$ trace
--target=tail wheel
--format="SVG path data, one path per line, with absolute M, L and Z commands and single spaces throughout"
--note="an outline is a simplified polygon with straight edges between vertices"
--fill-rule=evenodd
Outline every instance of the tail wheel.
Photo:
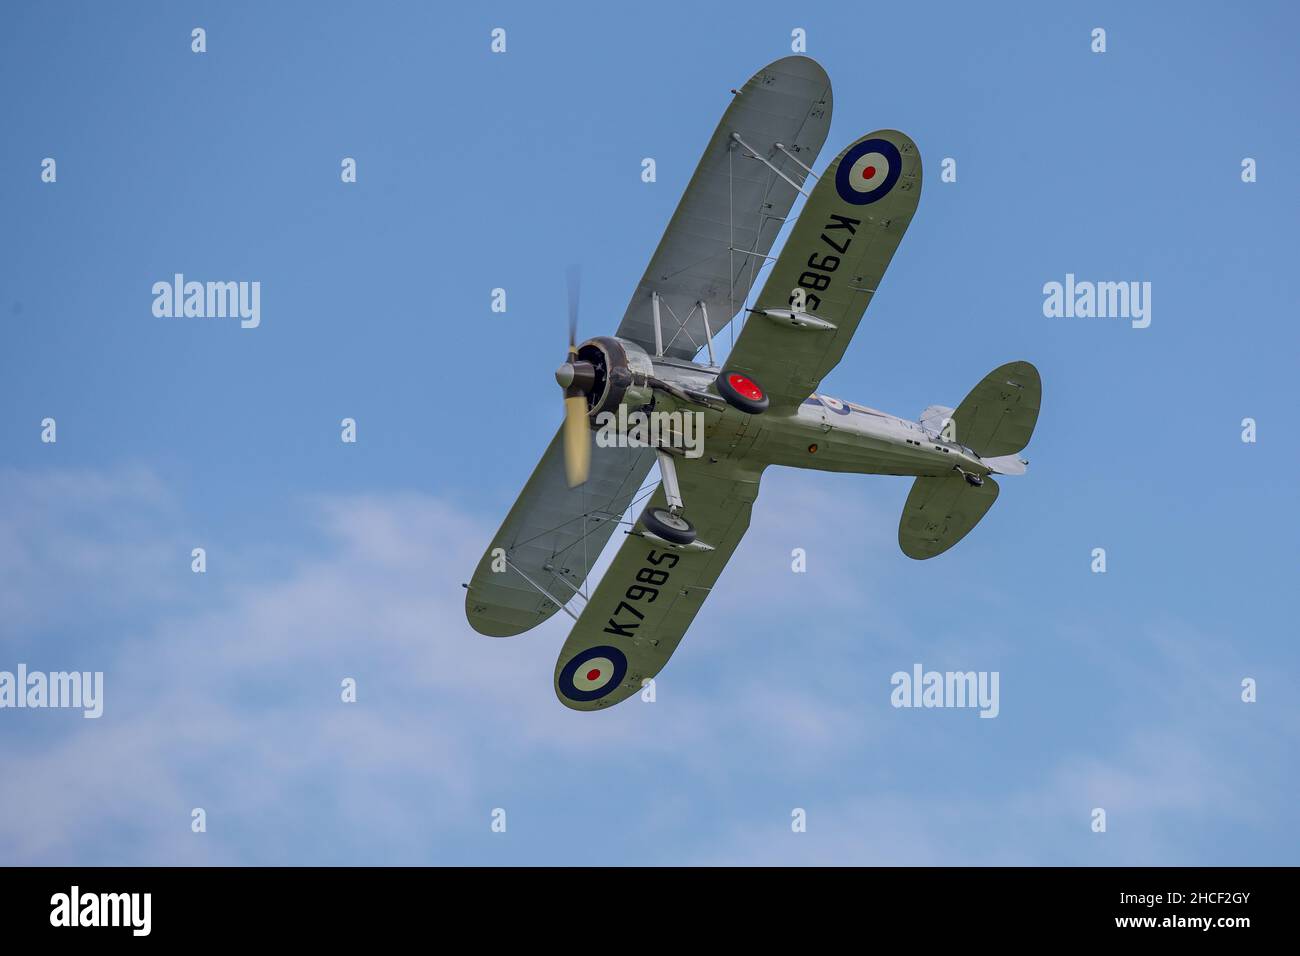
M 675 514 L 666 508 L 650 507 L 641 514 L 641 521 L 649 531 L 666 541 L 681 545 L 691 544 L 696 538 L 696 529 L 689 521 L 679 514 Z
M 737 371 L 723 371 L 715 381 L 718 392 L 730 405 L 747 414 L 759 414 L 768 409 L 769 400 L 762 388 L 751 378 Z

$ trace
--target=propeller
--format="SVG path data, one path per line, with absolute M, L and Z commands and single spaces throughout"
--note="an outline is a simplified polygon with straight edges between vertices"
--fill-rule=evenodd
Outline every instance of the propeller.
M 571 266 L 567 271 L 569 321 L 568 330 L 569 343 L 567 361 L 556 370 L 555 378 L 564 391 L 565 416 L 563 430 L 564 459 L 567 481 L 571 488 L 584 483 L 589 475 L 591 451 L 591 438 L 588 417 L 588 394 L 595 381 L 595 370 L 590 362 L 579 361 L 576 340 L 580 285 L 580 273 L 577 266 Z

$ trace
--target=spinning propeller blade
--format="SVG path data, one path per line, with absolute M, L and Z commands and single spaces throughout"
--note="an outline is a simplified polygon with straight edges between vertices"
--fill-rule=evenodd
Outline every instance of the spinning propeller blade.
M 580 288 L 580 272 L 577 266 L 570 266 L 567 272 L 569 322 L 568 332 L 569 344 L 567 361 L 556 373 L 557 380 L 564 390 L 565 419 L 564 424 L 564 458 L 567 481 L 571 488 L 586 482 L 589 474 L 591 451 L 591 442 L 586 389 L 582 388 L 585 377 L 580 374 L 576 341 Z
M 591 449 L 591 441 L 586 396 L 581 394 L 577 397 L 565 397 L 564 450 L 566 474 L 570 488 L 586 482 L 589 472 Z
M 574 351 L 576 344 L 576 336 L 581 280 L 581 275 L 579 267 L 571 264 L 566 271 L 568 292 L 568 308 L 569 322 L 568 331 L 569 335 L 568 339 L 571 356 Z

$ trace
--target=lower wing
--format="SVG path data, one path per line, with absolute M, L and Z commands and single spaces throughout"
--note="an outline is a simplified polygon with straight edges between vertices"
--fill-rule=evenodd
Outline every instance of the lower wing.
M 654 452 L 647 448 L 595 447 L 587 482 L 571 489 L 563 469 L 563 428 L 556 434 L 479 563 L 467 588 L 466 617 L 476 631 L 491 636 L 514 636 L 545 621 L 577 593 L 654 462 Z
M 643 535 L 640 523 L 627 538 L 584 609 L 560 653 L 554 675 L 556 694 L 567 707 L 588 711 L 609 707 L 635 694 L 666 665 L 748 527 L 761 473 L 700 460 L 681 460 L 677 466 L 679 483 L 701 541 L 713 546 L 709 551 L 676 550 Z M 650 505 L 664 508 L 666 499 L 661 486 Z

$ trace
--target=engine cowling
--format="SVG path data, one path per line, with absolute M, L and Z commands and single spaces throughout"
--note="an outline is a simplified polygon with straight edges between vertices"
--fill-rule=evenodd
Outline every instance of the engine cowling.
M 649 382 L 654 373 L 653 361 L 643 348 L 634 342 L 614 337 L 603 336 L 590 339 L 580 345 L 577 351 L 578 361 L 589 363 L 593 372 L 593 379 L 587 391 L 589 418 L 594 428 L 597 424 L 597 417 L 603 412 L 617 413 L 620 405 L 627 406 L 628 412 L 643 409 L 653 403 L 654 394 Z

